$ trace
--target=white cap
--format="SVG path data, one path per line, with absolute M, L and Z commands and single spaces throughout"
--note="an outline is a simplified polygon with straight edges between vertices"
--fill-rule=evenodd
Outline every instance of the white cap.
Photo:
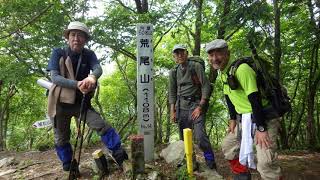
M 207 53 L 212 50 L 216 49 L 220 49 L 223 48 L 228 47 L 228 45 L 226 41 L 222 39 L 216 39 L 211 42 L 207 44 L 206 45 L 206 51 Z
M 64 36 L 67 40 L 68 38 L 69 32 L 72 30 L 78 30 L 82 31 L 87 35 L 88 39 L 90 39 L 90 35 L 88 27 L 83 23 L 82 23 L 78 21 L 72 21 L 74 22 L 70 22 L 70 24 L 69 24 L 67 29 L 64 30 Z
M 185 45 L 181 44 L 176 44 L 173 48 L 172 53 L 174 53 L 174 51 L 179 49 L 186 50 L 187 50 L 187 47 Z

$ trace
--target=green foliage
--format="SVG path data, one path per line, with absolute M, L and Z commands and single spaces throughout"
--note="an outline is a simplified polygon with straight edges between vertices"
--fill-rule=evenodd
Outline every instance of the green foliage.
M 189 176 L 186 165 L 184 165 L 180 167 L 176 173 L 176 176 L 178 180 L 195 180 L 195 177 L 189 177 Z
M 98 17 L 88 16 L 93 9 L 91 1 L 43 1 L 39 0 L 29 1 L 25 0 L 13 1 L 3 0 L 0 5 L 0 80 L 4 81 L 0 91 L 0 113 L 2 109 L 11 85 L 15 86 L 17 90 L 16 94 L 10 99 L 6 135 L 7 148 L 18 150 L 37 148 L 47 144 L 53 147 L 53 132 L 46 129 L 35 129 L 31 127 L 35 121 L 45 119 L 46 103 L 45 90 L 34 84 L 39 77 L 49 77 L 45 71 L 52 48 L 65 45 L 65 41 L 62 35 L 63 30 L 71 20 L 81 20 L 87 23 L 91 30 L 93 39 L 88 45 L 92 50 L 102 49 L 102 55 L 98 54 L 102 63 L 111 62 L 117 65 L 115 72 L 106 77 L 102 77 L 100 81 L 101 88 L 99 99 L 103 111 L 107 120 L 118 130 L 122 129 L 122 137 L 137 132 L 136 91 L 136 23 L 151 23 L 154 27 L 153 41 L 154 47 L 154 71 L 156 118 L 158 134 L 163 136 L 159 143 L 163 142 L 166 135 L 170 137 L 169 141 L 177 137 L 177 126 L 168 121 L 169 114 L 167 106 L 168 71 L 175 66 L 172 56 L 171 50 L 175 43 L 184 43 L 188 45 L 189 54 L 192 55 L 194 47 L 196 20 L 196 8 L 195 1 L 183 2 L 163 0 L 149 1 L 148 11 L 144 13 L 137 13 L 135 1 L 110 1 L 104 2 L 103 15 Z M 308 131 L 307 120 L 310 116 L 306 111 L 314 106 L 313 116 L 316 133 L 320 134 L 319 119 L 319 92 L 314 97 L 314 105 L 310 105 L 311 99 L 308 94 L 310 85 L 316 82 L 319 72 L 319 50 L 314 48 L 319 41 L 314 25 L 310 21 L 310 9 L 305 2 L 292 3 L 284 0 L 281 4 L 281 47 L 282 53 L 280 66 L 282 82 L 287 88 L 293 104 L 293 112 L 284 118 L 282 130 L 286 130 L 287 140 L 292 148 L 304 147 L 306 143 L 306 135 Z M 274 6 L 266 1 L 231 1 L 229 12 L 223 15 L 226 6 L 225 1 L 203 1 L 202 9 L 201 46 L 217 37 L 219 29 L 224 26 L 224 37 L 228 39 L 232 58 L 251 55 L 251 50 L 248 43 L 249 38 L 253 41 L 259 55 L 267 59 L 270 63 L 274 63 Z M 228 121 L 228 114 L 222 92 L 222 85 L 218 78 L 214 86 L 214 91 L 210 99 L 210 108 L 207 114 L 206 129 L 215 147 L 219 146 L 224 136 Z M 98 142 L 100 137 L 94 133 L 91 141 Z M 201 48 L 201 56 L 207 58 L 206 52 Z M 314 12 L 320 8 L 313 4 Z M 309 70 L 315 68 L 314 74 Z M 74 124 L 71 129 L 74 135 Z M 317 57 L 315 61 L 311 61 L 313 57 Z M 209 70 L 209 63 L 205 64 Z M 95 107 L 99 104 L 94 103 Z

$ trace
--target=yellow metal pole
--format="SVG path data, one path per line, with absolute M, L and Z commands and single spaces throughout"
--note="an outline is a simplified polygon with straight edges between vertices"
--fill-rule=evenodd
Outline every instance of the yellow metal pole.
M 185 128 L 187 129 L 183 129 L 184 141 L 185 150 L 187 165 L 187 170 L 190 177 L 194 176 L 193 175 L 193 165 L 192 158 L 193 150 L 192 146 L 193 148 L 192 141 L 192 130 L 189 128 Z

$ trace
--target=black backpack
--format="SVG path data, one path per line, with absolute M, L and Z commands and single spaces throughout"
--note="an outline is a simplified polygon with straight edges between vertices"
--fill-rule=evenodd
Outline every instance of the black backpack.
M 270 105 L 264 109 L 264 113 L 276 113 L 277 117 L 280 117 L 291 110 L 290 98 L 288 96 L 286 88 L 282 85 L 280 83 L 274 76 L 267 71 L 266 64 L 261 59 L 257 60 L 251 57 L 246 57 L 238 59 L 231 64 L 228 70 L 228 75 L 227 79 L 229 87 L 233 90 L 239 89 L 239 83 L 235 76 L 235 72 L 240 65 L 244 63 L 248 64 L 256 73 L 256 77 L 258 89 L 262 97 L 268 100 Z

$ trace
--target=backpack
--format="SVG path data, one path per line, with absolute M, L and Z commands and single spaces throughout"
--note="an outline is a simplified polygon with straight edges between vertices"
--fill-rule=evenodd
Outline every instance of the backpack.
M 192 57 L 188 57 L 187 61 L 190 62 L 190 61 L 193 62 L 200 63 L 204 70 L 205 70 L 205 63 L 203 59 L 199 56 L 190 56 Z M 196 73 L 193 65 L 191 65 L 191 70 L 190 68 L 193 84 L 196 85 L 200 85 L 200 82 L 198 77 Z M 177 70 L 180 65 L 181 64 L 176 65 L 174 69 L 173 78 L 174 78 L 176 82 L 177 80 Z
M 203 59 L 199 56 L 190 56 L 192 57 L 188 57 L 188 61 L 196 62 L 201 64 L 204 70 L 205 70 L 205 63 Z
M 199 78 L 196 73 L 195 69 L 193 65 L 189 66 L 191 67 L 190 72 L 191 70 L 191 78 L 194 86 L 199 86 L 197 93 L 200 97 L 201 99 L 201 84 Z M 192 57 L 188 57 L 187 61 L 191 62 L 200 63 L 204 70 L 205 72 L 205 63 L 203 59 L 199 56 L 190 56 Z M 173 75 L 173 79 L 177 82 L 177 70 L 180 65 L 181 64 L 179 64 L 175 66 Z M 208 99 L 204 105 L 203 108 L 203 112 L 206 112 L 208 110 L 209 104 L 209 99 Z M 210 93 L 211 91 L 212 93 L 211 89 L 212 89 L 210 85 Z M 211 95 L 211 93 L 210 94 L 209 98 Z M 176 88 L 178 88 L 177 86 Z
M 270 105 L 269 107 L 265 108 L 264 112 L 269 113 L 276 113 L 277 117 L 282 117 L 283 115 L 291 110 L 290 98 L 288 96 L 286 88 L 282 85 L 280 83 L 273 75 L 269 73 L 266 68 L 267 64 L 260 59 L 260 61 L 256 60 L 251 57 L 246 57 L 238 59 L 231 64 L 228 70 L 227 80 L 229 87 L 233 90 L 239 89 L 239 83 L 235 76 L 235 72 L 240 65 L 244 63 L 248 64 L 256 73 L 256 77 L 258 89 L 262 97 L 268 100 Z

